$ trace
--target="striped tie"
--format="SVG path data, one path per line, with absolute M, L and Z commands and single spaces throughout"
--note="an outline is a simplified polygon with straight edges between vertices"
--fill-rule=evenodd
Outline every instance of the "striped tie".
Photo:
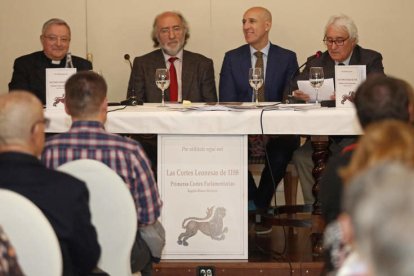
M 253 54 L 257 57 L 255 68 L 261 68 L 263 79 L 264 81 L 264 72 L 263 57 L 263 53 L 259 51 L 258 51 Z M 264 93 L 265 91 L 265 84 L 263 80 L 263 84 L 262 86 L 258 91 L 258 100 L 259 102 L 263 102 L 265 101 L 265 97 Z

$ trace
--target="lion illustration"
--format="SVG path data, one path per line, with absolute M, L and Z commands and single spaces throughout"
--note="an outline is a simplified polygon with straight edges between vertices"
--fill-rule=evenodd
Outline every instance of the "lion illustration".
M 189 217 L 184 219 L 182 223 L 182 227 L 186 230 L 179 235 L 177 243 L 180 245 L 188 246 L 187 240 L 191 237 L 197 234 L 198 230 L 199 230 L 204 234 L 210 237 L 214 240 L 225 240 L 225 235 L 223 234 L 228 232 L 227 226 L 223 228 L 223 219 L 226 214 L 226 209 L 222 207 L 217 207 L 213 214 L 214 206 L 207 209 L 207 213 L 205 218 Z
M 65 99 L 65 94 L 64 94 L 60 97 L 55 97 L 53 104 L 53 106 L 57 106 L 59 103 L 63 103 L 64 105 Z

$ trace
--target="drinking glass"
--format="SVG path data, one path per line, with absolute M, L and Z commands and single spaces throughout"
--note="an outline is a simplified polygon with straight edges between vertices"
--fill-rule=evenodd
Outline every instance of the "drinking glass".
M 316 93 L 316 103 L 318 103 L 318 92 L 319 88 L 323 85 L 324 79 L 324 72 L 322 67 L 311 67 L 309 73 L 309 79 L 311 86 L 315 89 Z
M 157 68 L 155 74 L 155 81 L 157 86 L 162 92 L 162 96 L 161 107 L 165 107 L 165 100 L 164 102 L 165 94 L 165 90 L 169 88 L 170 82 L 169 73 L 168 69 L 164 68 Z
M 263 77 L 263 73 L 261 68 L 250 68 L 249 71 L 249 83 L 250 85 L 253 89 L 255 93 L 255 103 L 257 107 L 259 105 L 258 96 L 258 90 L 262 87 L 264 79 Z

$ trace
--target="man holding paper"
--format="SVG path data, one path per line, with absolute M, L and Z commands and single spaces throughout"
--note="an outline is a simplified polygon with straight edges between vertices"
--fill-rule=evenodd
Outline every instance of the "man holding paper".
M 69 26 L 63 19 L 53 18 L 44 23 L 40 40 L 42 44 L 43 50 L 39 51 L 17 58 L 14 63 L 13 69 L 14 69 L 11 81 L 9 84 L 9 91 L 18 90 L 26 90 L 36 95 L 42 102 L 44 106 L 46 103 L 46 68 L 54 68 L 75 67 L 77 71 L 92 70 L 92 64 L 88 61 L 80 57 L 68 55 L 71 37 L 71 31 Z M 68 62 L 69 66 L 65 66 Z
M 373 74 L 384 74 L 384 70 L 381 54 L 373 50 L 365 49 L 358 45 L 358 31 L 356 26 L 352 19 L 345 15 L 331 16 L 326 25 L 323 42 L 327 46 L 327 50 L 319 56 L 313 56 L 309 57 L 305 68 L 294 80 L 292 84 L 292 89 L 297 89 L 297 81 L 309 79 L 309 71 L 311 67 L 322 67 L 324 71 L 325 81 L 328 79 L 335 79 L 335 65 L 365 65 L 366 75 Z M 293 156 L 293 160 L 297 168 L 304 197 L 305 204 L 311 204 L 315 201 L 312 192 L 312 188 L 314 181 L 312 174 L 313 162 L 311 157 L 312 153 L 311 143 L 308 140 L 303 146 L 296 150 Z M 330 149 L 333 154 L 337 153 L 345 146 L 349 144 L 351 139 L 342 137 L 336 137 L 331 144 Z M 304 101 L 310 101 L 310 95 L 304 91 L 296 90 L 292 93 L 296 99 Z M 331 100 L 335 98 L 334 88 L 332 88 Z
M 311 67 L 322 67 L 324 70 L 324 75 L 325 79 L 335 79 L 335 65 L 366 65 L 366 74 L 377 73 L 384 74 L 384 70 L 382 62 L 382 57 L 380 53 L 369 49 L 365 49 L 358 45 L 358 31 L 356 26 L 352 19 L 345 15 L 340 15 L 338 16 L 333 16 L 329 19 L 325 28 L 325 32 L 323 42 L 327 46 L 327 50 L 319 56 L 312 56 L 308 58 L 305 69 L 294 79 L 294 83 L 292 85 L 293 90 L 297 88 L 297 80 L 308 80 L 309 76 L 309 71 Z M 309 101 L 309 94 L 304 91 L 298 90 L 293 91 L 293 96 L 297 99 L 305 101 Z

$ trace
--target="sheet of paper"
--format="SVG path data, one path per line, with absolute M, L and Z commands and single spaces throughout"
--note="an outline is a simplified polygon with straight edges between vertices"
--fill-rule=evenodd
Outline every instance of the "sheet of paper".
M 76 73 L 76 68 L 46 68 L 46 108 L 57 109 L 64 109 L 64 98 L 65 94 L 64 87 L 66 80 L 72 75 Z
M 353 107 L 353 98 L 358 87 L 360 83 L 366 79 L 366 65 L 350 65 L 348 66 L 335 66 L 335 73 L 336 95 L 336 107 Z
M 325 79 L 323 84 L 318 90 L 318 100 L 319 102 L 325 100 L 331 100 L 331 98 L 334 94 L 335 89 L 334 86 L 334 82 L 332 78 L 328 79 Z M 300 90 L 306 93 L 310 96 L 310 101 L 308 102 L 315 102 L 316 100 L 316 92 L 315 88 L 313 88 L 308 80 L 303 80 L 305 81 L 299 81 L 297 82 L 299 90 Z

